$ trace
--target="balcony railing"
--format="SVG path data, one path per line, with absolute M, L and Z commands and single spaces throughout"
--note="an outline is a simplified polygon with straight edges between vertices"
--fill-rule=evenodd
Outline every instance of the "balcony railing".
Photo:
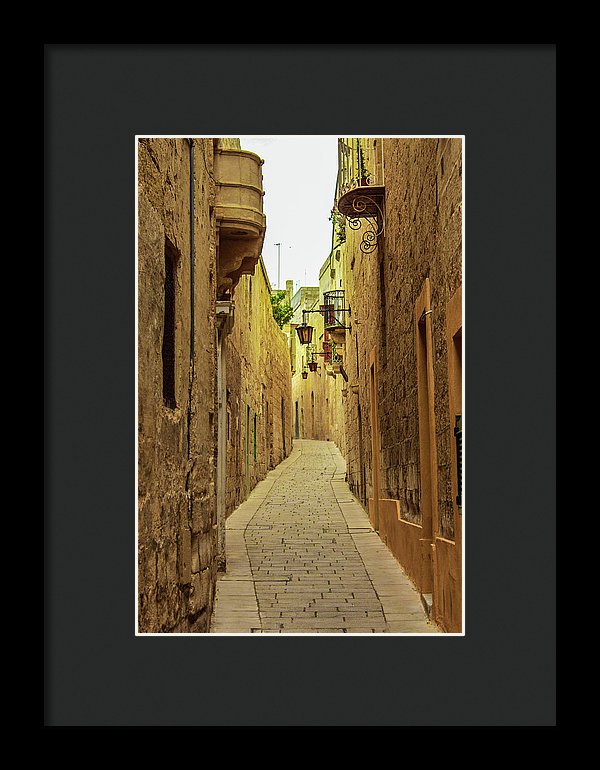
M 377 240 L 384 230 L 384 197 L 385 189 L 383 184 L 381 150 L 376 147 L 375 141 L 371 142 L 365 139 L 338 139 L 338 176 L 336 194 L 336 209 L 346 220 L 352 230 L 360 230 L 364 220 L 366 225 L 363 229 L 360 250 L 367 254 L 377 248 Z
M 334 375 L 340 374 L 347 383 L 348 380 L 348 376 L 344 368 L 343 363 L 343 356 L 337 348 L 335 344 L 336 343 L 332 343 L 332 354 L 331 365 L 332 371 Z
M 373 142 L 367 139 L 353 138 L 345 139 L 341 137 L 338 141 L 338 175 L 336 196 L 339 198 L 349 191 L 358 187 L 383 186 L 381 171 L 381 150 L 375 147 Z
M 323 309 L 324 327 L 332 341 L 339 344 L 344 342 L 345 338 L 345 331 L 349 326 L 348 320 L 350 312 L 350 308 L 345 306 L 345 291 L 341 289 L 323 293 L 324 302 Z
M 331 363 L 334 365 L 339 364 L 343 364 L 343 356 L 339 354 L 336 350 L 335 344 L 332 343 L 333 348 L 332 350 L 331 359 Z
M 346 309 L 344 306 L 345 294 L 345 290 L 336 290 L 323 293 L 324 300 L 323 310 L 324 324 L 324 328 L 328 331 L 341 326 L 345 326 L 344 319 L 344 313 Z

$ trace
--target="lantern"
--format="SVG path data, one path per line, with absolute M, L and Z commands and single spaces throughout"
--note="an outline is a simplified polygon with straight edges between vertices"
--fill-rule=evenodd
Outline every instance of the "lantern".
M 306 324 L 307 323 L 302 323 L 296 327 L 296 329 L 300 343 L 304 345 L 311 343 L 313 331 L 313 327 Z

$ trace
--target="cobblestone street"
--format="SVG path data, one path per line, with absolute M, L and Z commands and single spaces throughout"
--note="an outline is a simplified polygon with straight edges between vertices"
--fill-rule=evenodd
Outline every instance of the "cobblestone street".
M 437 633 L 437 628 L 428 621 L 418 593 L 370 524 L 367 514 L 353 496 L 345 480 L 345 463 L 335 444 L 325 441 L 296 440 L 293 452 L 258 484 L 247 499 L 228 518 L 226 528 L 227 572 L 218 579 L 211 634 L 254 633 Z

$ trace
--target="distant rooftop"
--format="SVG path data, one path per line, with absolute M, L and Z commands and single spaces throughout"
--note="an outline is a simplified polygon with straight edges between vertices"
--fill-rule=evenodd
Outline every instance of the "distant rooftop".
M 320 290 L 318 286 L 305 286 L 299 288 L 292 298 L 292 306 L 294 309 L 303 304 L 313 303 L 318 300 Z

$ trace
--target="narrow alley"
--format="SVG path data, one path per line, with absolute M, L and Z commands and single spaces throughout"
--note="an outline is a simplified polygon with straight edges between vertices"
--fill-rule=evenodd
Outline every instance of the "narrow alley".
M 463 296 L 462 292 L 463 152 L 462 137 L 204 137 L 147 137 L 138 138 L 138 369 L 136 634 L 366 633 L 463 634 Z M 271 202 L 292 200 L 311 163 L 309 209 L 282 220 Z
M 334 442 L 296 439 L 292 453 L 260 482 L 248 497 L 228 518 L 226 526 L 226 548 L 227 570 L 217 582 L 216 597 L 210 632 L 217 634 L 280 633 L 390 633 L 417 634 L 438 632 L 428 620 L 418 593 L 370 524 L 367 514 L 353 496 L 345 480 L 345 462 Z

